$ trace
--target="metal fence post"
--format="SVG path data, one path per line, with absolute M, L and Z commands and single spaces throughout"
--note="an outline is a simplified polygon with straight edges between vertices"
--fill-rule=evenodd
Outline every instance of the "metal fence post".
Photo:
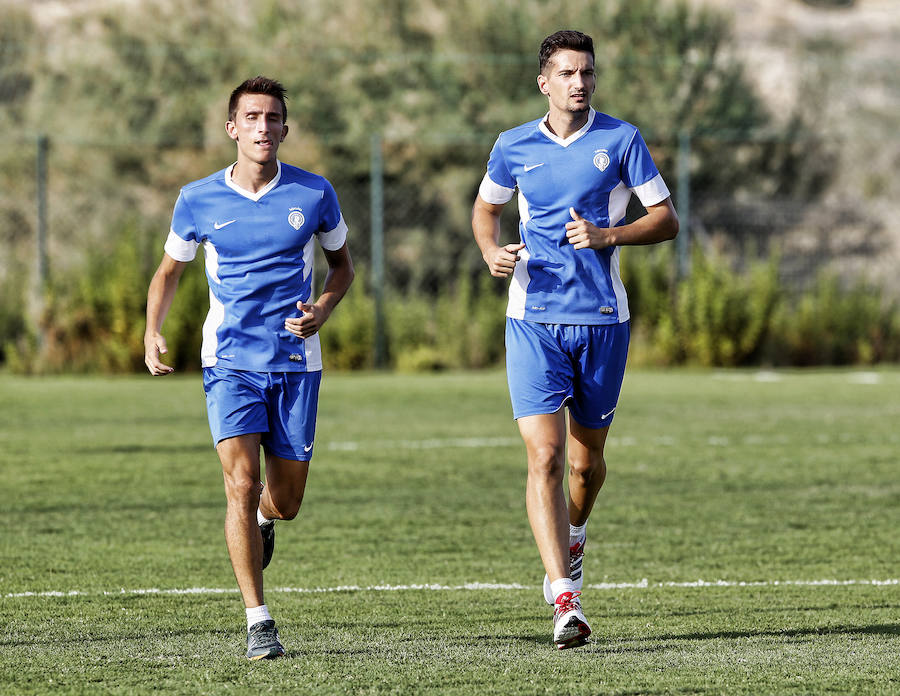
M 676 207 L 679 218 L 679 232 L 676 238 L 677 262 L 678 278 L 684 278 L 690 274 L 690 245 L 691 241 L 690 228 L 690 205 L 691 201 L 690 180 L 691 137 L 689 131 L 684 130 L 679 133 L 679 139 L 677 163 L 677 203 Z
M 47 182 L 48 178 L 47 159 L 49 144 L 48 137 L 44 134 L 38 134 L 36 142 L 36 197 L 37 217 L 35 245 L 36 249 L 36 259 L 34 289 L 34 324 L 39 345 L 43 343 L 43 334 L 40 328 L 46 293 L 48 286 L 49 270 L 47 248 Z
M 384 310 L 384 209 L 383 152 L 381 136 L 376 133 L 371 136 L 370 179 L 371 215 L 371 259 L 372 287 L 374 299 L 374 317 L 375 321 L 374 332 L 374 364 L 376 368 L 384 368 L 387 362 L 386 337 Z

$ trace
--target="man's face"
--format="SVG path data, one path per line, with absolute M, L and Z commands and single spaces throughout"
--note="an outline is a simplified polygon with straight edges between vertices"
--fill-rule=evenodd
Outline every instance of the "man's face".
M 287 125 L 283 123 L 281 102 L 275 96 L 260 94 L 244 94 L 239 99 L 234 120 L 229 120 L 226 124 L 226 130 L 229 136 L 237 142 L 239 157 L 261 165 L 275 160 L 278 148 L 287 133 Z
M 553 53 L 544 70 L 538 77 L 539 90 L 549 98 L 551 110 L 572 113 L 588 112 L 591 97 L 596 85 L 593 59 L 590 53 L 568 49 L 562 49 Z

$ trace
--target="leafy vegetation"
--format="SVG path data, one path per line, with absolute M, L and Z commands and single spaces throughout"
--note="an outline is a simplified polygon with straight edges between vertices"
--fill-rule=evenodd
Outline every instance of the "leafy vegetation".
M 577 0 L 558 6 L 539 2 L 356 0 L 348 3 L 204 0 L 191 3 L 161 2 L 72 11 L 39 28 L 26 11 L 1 7 L 0 125 L 28 124 L 32 135 L 49 134 L 51 144 L 50 211 L 52 274 L 36 303 L 30 246 L 36 223 L 26 201 L 34 200 L 32 153 L 1 148 L 0 242 L 6 250 L 0 263 L 0 360 L 19 370 L 139 370 L 143 292 L 158 258 L 178 187 L 232 162 L 233 146 L 222 133 L 227 95 L 240 80 L 258 72 L 280 78 L 288 86 L 291 132 L 282 149 L 283 159 L 324 174 L 336 185 L 351 232 L 351 250 L 363 277 L 370 268 L 368 182 L 374 134 L 384 157 L 388 347 L 393 365 L 404 369 L 490 365 L 497 361 L 503 289 L 488 280 L 469 231 L 469 211 L 491 143 L 499 131 L 543 113 L 545 102 L 534 87 L 539 41 L 564 25 L 582 28 L 595 35 L 599 76 L 595 105 L 639 125 L 673 189 L 678 137 L 692 134 L 691 187 L 716 201 L 771 194 L 802 196 L 810 205 L 828 181 L 831 160 L 816 131 L 816 113 L 802 109 L 775 118 L 754 93 L 730 48 L 730 23 L 722 14 L 678 0 L 661 4 L 647 0 Z M 697 278 L 657 284 L 658 267 L 642 279 L 644 262 L 636 261 L 630 279 L 637 288 L 641 337 L 653 342 L 642 354 L 658 363 L 743 364 L 764 360 L 788 362 L 799 337 L 768 345 L 788 352 L 768 355 L 762 345 L 776 327 L 773 297 L 784 297 L 769 266 L 742 279 L 718 270 L 720 259 L 696 257 Z M 323 336 L 338 366 L 369 366 L 373 331 L 370 288 L 360 281 Z M 165 327 L 182 367 L 192 363 L 205 302 L 200 269 L 184 280 L 180 299 Z M 854 353 L 836 349 L 805 353 L 805 360 L 886 359 L 893 330 L 887 307 L 868 308 L 864 316 L 877 315 L 880 336 L 859 335 L 860 325 L 845 339 L 862 347 Z M 712 321 L 710 340 L 696 333 L 700 321 Z M 514 236 L 514 214 L 504 215 L 504 235 Z M 812 315 L 823 294 L 805 300 Z M 734 307 L 747 294 L 753 303 Z

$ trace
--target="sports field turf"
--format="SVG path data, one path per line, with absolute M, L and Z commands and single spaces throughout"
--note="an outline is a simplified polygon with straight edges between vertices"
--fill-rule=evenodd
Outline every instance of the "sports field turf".
M 208 434 L 199 376 L 101 378 L 0 378 L 0 694 L 390 694 L 756 694 L 773 693 L 900 694 L 900 370 L 879 369 L 871 372 L 629 371 L 608 446 L 609 477 L 588 528 L 584 605 L 595 632 L 588 646 L 558 653 L 550 642 L 550 611 L 540 595 L 541 568 L 524 513 L 524 458 L 500 372 L 424 376 L 325 374 L 313 469 L 300 518 L 278 527 L 275 557 L 266 573 L 267 597 L 288 652 L 286 659 L 250 664 L 244 657 L 244 617 L 224 546 L 222 477 Z

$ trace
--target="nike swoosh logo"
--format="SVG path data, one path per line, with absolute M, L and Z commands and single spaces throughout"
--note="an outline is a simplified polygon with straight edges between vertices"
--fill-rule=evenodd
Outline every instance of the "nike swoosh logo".
M 615 408 L 605 414 L 601 415 L 601 420 L 604 420 L 613 414 L 616 409 Z
M 231 220 L 223 223 L 214 223 L 214 229 L 218 230 L 227 226 L 235 222 L 236 222 L 236 218 Z
M 524 165 L 524 172 L 528 172 L 536 168 L 544 165 L 546 163 L 538 163 L 540 164 L 528 165 Z
M 308 452 L 312 450 L 313 446 L 313 444 L 311 444 L 307 446 L 304 446 L 304 452 Z

